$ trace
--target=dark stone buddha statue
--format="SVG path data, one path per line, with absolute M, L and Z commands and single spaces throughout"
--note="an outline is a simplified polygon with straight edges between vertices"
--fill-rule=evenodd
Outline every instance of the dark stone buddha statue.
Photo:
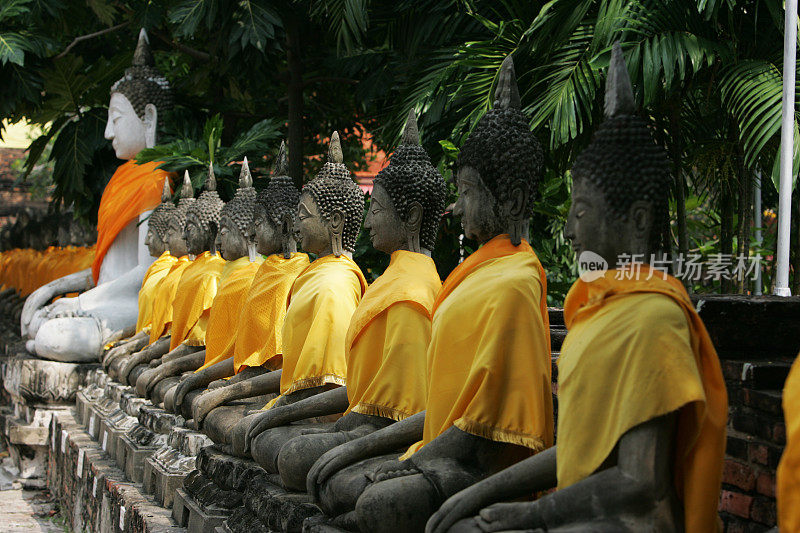
M 549 382 L 550 354 L 549 350 L 544 271 L 527 242 L 530 211 L 539 180 L 542 157 L 541 148 L 521 110 L 511 57 L 501 66 L 494 107 L 482 117 L 460 151 L 456 176 L 459 195 L 453 213 L 461 218 L 465 234 L 483 245 L 446 279 L 434 306 L 431 339 L 428 351 L 428 394 L 425 411 L 343 444 L 323 454 L 312 467 L 307 478 L 307 488 L 327 513 L 337 515 L 335 526 L 364 531 L 420 531 L 445 498 L 547 446 L 552 440 L 552 398 Z M 522 427 L 509 419 L 534 419 Z M 525 381 L 511 378 L 526 372 L 532 373 Z M 496 331 L 506 331 L 500 341 Z

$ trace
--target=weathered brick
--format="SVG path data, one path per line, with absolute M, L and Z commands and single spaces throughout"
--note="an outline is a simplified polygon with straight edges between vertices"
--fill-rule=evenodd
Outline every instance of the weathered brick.
M 755 486 L 756 480 L 756 476 L 751 467 L 747 464 L 729 459 L 725 461 L 723 473 L 723 483 L 729 484 L 745 491 L 751 491 Z
M 759 494 L 770 497 L 775 498 L 775 486 L 776 480 L 774 475 L 769 473 L 762 473 L 757 476 L 756 481 L 756 490 Z
M 777 522 L 777 518 L 776 503 L 774 499 L 760 496 L 753 499 L 750 512 L 750 518 L 755 521 L 769 526 L 774 526 Z
M 767 447 L 764 445 L 753 443 L 748 443 L 748 459 L 752 462 L 763 465 L 768 465 L 768 461 L 769 455 Z
M 738 395 L 740 403 L 747 406 L 770 414 L 776 416 L 782 416 L 781 393 L 775 390 L 756 390 L 748 388 L 741 388 Z
M 750 518 L 750 509 L 753 499 L 752 497 L 736 492 L 725 490 L 721 492 L 720 510 L 721 510 L 746 519 Z
M 727 438 L 726 451 L 726 455 L 738 459 L 749 460 L 748 449 L 748 441 L 747 439 L 737 435 L 733 435 L 729 433 Z

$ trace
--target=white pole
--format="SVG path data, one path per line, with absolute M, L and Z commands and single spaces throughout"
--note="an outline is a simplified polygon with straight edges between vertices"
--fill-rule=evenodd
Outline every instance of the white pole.
M 793 166 L 793 140 L 795 101 L 795 70 L 797 35 L 797 0 L 785 0 L 783 76 L 782 126 L 781 131 L 780 174 L 778 220 L 777 258 L 774 294 L 781 296 L 791 296 L 789 285 L 789 256 L 792 182 Z
M 760 248 L 763 241 L 762 236 L 762 220 L 763 222 L 762 205 L 761 172 L 758 170 L 756 177 L 754 189 L 754 221 L 755 239 L 757 244 Z M 762 275 L 760 261 L 757 267 L 754 295 L 762 295 Z

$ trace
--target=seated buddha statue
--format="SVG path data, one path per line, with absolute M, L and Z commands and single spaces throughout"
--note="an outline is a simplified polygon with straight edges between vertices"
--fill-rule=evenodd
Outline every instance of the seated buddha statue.
M 307 477 L 307 488 L 327 513 L 347 513 L 338 519 L 344 525 L 366 531 L 420 531 L 446 497 L 553 444 L 553 412 L 550 373 L 551 367 L 545 272 L 527 240 L 532 201 L 540 176 L 542 151 L 522 111 L 510 56 L 500 69 L 494 107 L 480 119 L 460 150 L 456 175 L 458 197 L 453 214 L 460 217 L 465 234 L 482 245 L 447 277 L 433 304 L 431 340 L 427 350 L 427 397 L 424 411 L 328 451 L 313 466 Z
M 367 290 L 353 315 L 345 340 L 347 363 L 347 385 L 283 407 L 276 407 L 258 414 L 246 438 L 251 441 L 272 428 L 314 417 L 344 413 L 329 431 L 295 437 L 280 448 L 276 465 L 286 488 L 305 491 L 308 470 L 323 453 L 341 444 L 377 430 L 424 410 L 426 397 L 426 355 L 431 333 L 431 311 L 441 283 L 431 255 L 444 206 L 446 190 L 444 181 L 419 143 L 415 114 L 410 111 L 401 145 L 396 149 L 387 166 L 375 177 L 371 201 L 363 227 L 369 231 L 373 247 L 391 256 L 389 267 Z
M 158 292 L 158 286 L 177 262 L 178 258 L 171 254 L 166 240 L 169 221 L 177 208 L 173 203 L 168 181 L 165 180 L 162 196 L 162 203 L 154 209 L 148 220 L 148 229 L 145 242 L 151 256 L 157 258 L 146 272 L 138 298 L 138 315 L 135 335 L 120 342 L 104 356 L 104 363 L 106 367 L 114 358 L 138 351 L 145 347 L 148 343 L 154 305 Z M 192 189 L 187 174 L 183 185 L 182 194 L 192 196 Z
M 184 183 L 180 192 L 180 198 L 175 209 L 167 211 L 164 240 L 171 255 L 177 259 L 165 276 L 156 286 L 152 306 L 148 337 L 141 347 L 139 340 L 115 347 L 108 351 L 103 360 L 103 365 L 111 378 L 121 381 L 121 373 L 127 363 L 134 357 L 138 359 L 137 365 L 151 360 L 150 351 L 162 353 L 169 347 L 170 339 L 169 333 L 172 320 L 172 306 L 183 271 L 188 267 L 191 261 L 184 236 L 188 208 L 196 201 L 193 195 L 193 190 L 187 170 L 184 176 Z
M 139 376 L 150 362 L 157 359 L 162 363 L 195 353 L 202 349 L 211 306 L 219 285 L 219 281 L 225 262 L 215 250 L 215 244 L 221 208 L 224 204 L 217 192 L 213 169 L 210 165 L 203 193 L 187 207 L 184 237 L 188 253 L 195 258 L 183 270 L 172 301 L 172 317 L 168 343 L 162 343 L 139 352 L 129 359 L 120 372 L 119 379 L 124 384 L 135 385 Z M 138 371 L 133 369 L 142 364 Z
M 194 371 L 210 366 L 232 354 L 236 327 L 241 309 L 241 302 L 246 295 L 255 274 L 261 262 L 260 258 L 251 261 L 248 255 L 247 231 L 252 223 L 256 193 L 246 157 L 240 172 L 239 186 L 234 196 L 221 210 L 219 228 L 215 245 L 226 262 L 219 279 L 219 285 L 208 315 L 208 323 L 199 352 L 171 360 L 144 372 L 137 380 L 137 393 L 153 397 L 155 403 L 160 403 L 168 389 L 178 383 L 165 380 L 188 371 Z M 162 381 L 166 381 L 159 392 L 156 388 Z
M 712 343 L 681 282 L 637 259 L 656 255 L 667 210 L 671 178 L 667 152 L 655 144 L 645 121 L 636 112 L 631 84 L 618 42 L 613 48 L 605 92 L 605 118 L 588 147 L 577 157 L 572 169 L 572 202 L 565 231 L 577 252 L 618 267 L 584 273 L 567 294 L 564 307 L 565 324 L 570 329 L 560 352 L 558 444 L 452 496 L 428 522 L 426 531 L 672 531 L 703 532 L 719 530 L 717 511 L 726 439 L 727 397 L 720 365 Z M 497 504 L 556 487 L 555 491 L 532 501 Z
M 132 65 L 112 87 L 105 135 L 112 143 L 117 157 L 128 162 L 119 167 L 104 190 L 98 211 L 97 246 L 91 269 L 57 279 L 34 291 L 27 299 L 21 318 L 22 337 L 29 339 L 26 349 L 42 358 L 71 362 L 96 361 L 107 343 L 130 336 L 134 331 L 138 315 L 138 293 L 147 269 L 153 261 L 144 243 L 148 228 L 147 216 L 159 202 L 162 185 L 167 173 L 157 168 L 160 162 L 138 164 L 133 160 L 141 150 L 155 145 L 157 127 L 162 113 L 172 107 L 172 98 L 168 82 L 155 68 L 146 33 L 141 30 Z M 82 291 L 79 296 L 50 302 L 55 296 Z
M 241 300 L 238 324 L 227 333 L 233 344 L 233 355 L 184 377 L 172 396 L 168 392 L 165 398 L 165 408 L 180 412 L 188 395 L 193 399 L 196 395 L 193 391 L 202 390 L 213 382 L 216 387 L 231 385 L 281 367 L 281 334 L 286 312 L 286 302 L 292 285 L 300 272 L 309 265 L 308 255 L 297 252 L 294 224 L 300 193 L 287 174 L 288 164 L 285 145 L 282 141 L 271 181 L 256 197 L 253 221 L 248 230 L 248 238 L 258 253 L 266 257 L 256 272 L 246 296 Z M 202 424 L 208 411 L 217 410 L 208 422 L 214 426 L 208 432 L 210 436 L 220 436 L 227 443 L 226 437 L 239 416 L 229 409 L 215 410 L 227 400 L 228 389 L 203 396 L 198 401 L 198 409 L 192 415 L 197 424 Z M 187 401 L 187 408 L 191 408 L 191 401 Z
M 297 210 L 298 227 L 303 250 L 318 256 L 296 278 L 287 297 L 288 305 L 281 335 L 281 368 L 219 389 L 208 391 L 193 402 L 193 412 L 208 411 L 204 399 L 208 395 L 217 406 L 221 395 L 227 401 L 275 393 L 281 394 L 263 408 L 268 409 L 289 404 L 346 384 L 347 374 L 345 339 L 351 318 L 367 286 L 367 281 L 351 257 L 364 214 L 364 197 L 344 164 L 338 133 L 334 132 L 331 138 L 328 160 L 317 175 L 303 187 Z M 265 432 L 259 436 L 263 444 L 254 444 L 253 458 L 266 468 L 276 473 L 277 453 L 281 444 L 302 432 L 309 424 L 294 424 Z M 231 454 L 245 456 L 244 437 L 253 418 L 253 414 L 239 421 L 231 432 Z

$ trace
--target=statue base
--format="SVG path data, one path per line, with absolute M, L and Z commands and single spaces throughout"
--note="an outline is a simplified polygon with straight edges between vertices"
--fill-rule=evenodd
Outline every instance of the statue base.
M 196 457 L 202 448 L 213 444 L 211 440 L 203 434 L 184 427 L 174 427 L 170 432 L 167 443 L 145 460 L 144 469 L 143 488 L 146 493 L 154 495 L 156 502 L 166 508 L 172 507 L 175 491 L 183 485 L 183 481 L 196 466 Z

